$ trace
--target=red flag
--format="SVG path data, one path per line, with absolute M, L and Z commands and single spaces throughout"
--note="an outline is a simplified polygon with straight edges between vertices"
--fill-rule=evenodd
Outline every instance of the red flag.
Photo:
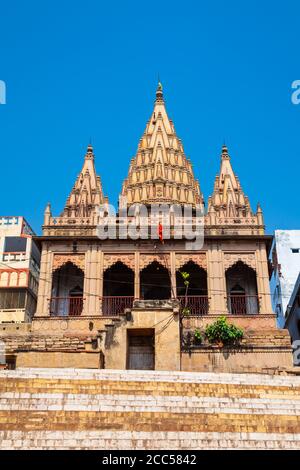
M 159 240 L 163 243 L 164 243 L 163 236 L 163 227 L 161 223 L 159 222 L 158 226 L 158 230 Z

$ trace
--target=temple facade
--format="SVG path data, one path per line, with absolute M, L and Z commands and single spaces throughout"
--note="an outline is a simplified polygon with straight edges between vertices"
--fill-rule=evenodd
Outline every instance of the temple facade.
M 185 154 L 183 146 L 167 113 L 161 83 L 157 89 L 153 111 L 138 145 L 136 155 L 130 161 L 128 175 L 122 185 L 119 209 L 116 214 L 112 213 L 95 168 L 95 157 L 92 146 L 88 146 L 81 170 L 60 216 L 53 215 L 49 203 L 45 210 L 42 236 L 36 238 L 41 250 L 40 276 L 36 312 L 32 323 L 21 331 L 0 332 L 9 354 L 16 356 L 16 366 L 69 367 L 128 369 L 246 371 L 291 367 L 292 361 L 288 332 L 277 331 L 270 296 L 268 257 L 273 237 L 265 234 L 263 215 L 260 205 L 254 212 L 233 168 L 227 146 L 223 146 L 220 158 L 220 168 L 206 210 L 199 183 L 195 178 L 191 161 Z M 245 332 L 240 344 L 225 349 L 218 345 L 193 343 L 195 330 L 202 331 L 222 315 Z M 201 242 L 195 245 L 183 234 L 185 228 L 196 229 L 200 218 Z M 169 207 L 167 214 L 153 211 L 153 207 Z M 103 223 L 113 236 L 103 237 Z M 189 273 L 188 289 L 182 273 Z M 137 225 L 143 237 L 131 228 Z M 123 217 L 124 204 L 129 211 Z M 185 217 L 184 209 L 190 210 Z

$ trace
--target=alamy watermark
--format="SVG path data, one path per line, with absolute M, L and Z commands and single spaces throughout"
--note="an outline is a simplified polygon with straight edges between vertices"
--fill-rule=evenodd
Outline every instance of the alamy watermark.
M 5 345 L 5 344 L 1 339 L 0 341 L 0 365 L 5 365 L 6 363 Z
M 6 104 L 6 83 L 2 80 L 0 80 L 0 106 L 2 103 L 2 105 Z
M 293 356 L 293 362 L 295 366 L 299 366 L 300 364 L 300 340 L 296 340 L 292 342 Z
M 294 105 L 299 105 L 300 103 L 300 80 L 295 80 L 292 84 L 292 89 L 294 90 L 291 96 L 291 100 Z
M 118 212 L 113 205 L 108 204 L 104 204 L 100 206 L 98 214 L 97 237 L 102 240 L 124 240 L 128 239 L 135 240 L 153 240 L 163 243 L 169 239 L 178 240 L 184 239 L 186 242 L 186 248 L 190 250 L 198 250 L 203 247 L 204 239 L 204 211 L 203 207 L 199 205 L 194 207 L 190 205 L 170 204 L 155 204 L 147 205 L 136 203 L 128 206 L 126 198 L 121 197 L 119 201 L 119 208 Z

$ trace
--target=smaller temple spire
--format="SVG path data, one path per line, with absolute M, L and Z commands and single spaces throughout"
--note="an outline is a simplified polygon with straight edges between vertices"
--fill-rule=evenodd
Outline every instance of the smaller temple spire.
M 264 231 L 263 216 L 260 206 L 258 205 L 257 213 L 252 212 L 248 197 L 245 195 L 240 184 L 238 176 L 234 173 L 226 144 L 224 143 L 222 147 L 220 171 L 215 180 L 214 189 L 213 193 L 208 202 L 208 223 L 212 226 L 218 226 L 229 233 L 233 231 L 236 233 L 244 233 L 248 232 L 253 233 L 254 230 L 263 235 Z
M 52 217 L 51 206 L 50 202 L 48 202 L 45 209 L 44 214 L 44 224 L 47 225 L 50 223 L 50 218 Z

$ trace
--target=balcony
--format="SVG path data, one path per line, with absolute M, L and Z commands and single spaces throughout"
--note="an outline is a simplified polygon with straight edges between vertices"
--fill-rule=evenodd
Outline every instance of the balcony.
M 207 315 L 209 311 L 209 300 L 208 296 L 202 295 L 199 295 L 195 296 L 179 296 L 177 297 L 180 303 L 181 307 L 181 308 L 186 307 L 189 311 L 189 315 L 196 316 L 198 316 Z
M 101 298 L 102 308 L 102 315 L 107 316 L 117 316 L 123 313 L 124 313 L 125 309 L 129 308 L 129 309 L 133 307 L 134 296 L 105 296 Z
M 259 314 L 259 297 L 256 295 L 231 295 L 227 297 L 227 306 L 229 313 L 236 315 Z
M 107 316 L 117 316 L 124 313 L 125 309 L 131 309 L 133 306 L 134 296 L 105 296 L 101 298 L 102 304 L 102 315 Z M 187 307 L 190 311 L 190 315 L 199 316 L 208 314 L 209 304 L 208 296 L 187 296 Z M 185 306 L 185 297 L 181 295 L 178 299 L 182 307 Z
M 83 304 L 84 300 L 83 297 L 52 297 L 50 300 L 50 316 L 80 316 L 82 312 L 83 308 Z

